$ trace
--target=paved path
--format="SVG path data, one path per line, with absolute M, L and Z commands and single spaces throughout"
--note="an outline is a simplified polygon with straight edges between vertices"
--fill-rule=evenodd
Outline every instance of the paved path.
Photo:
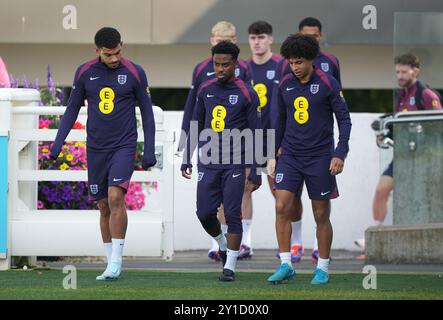
M 191 250 L 189 251 L 176 251 L 172 261 L 166 261 L 157 257 L 148 257 L 144 258 L 136 257 L 124 257 L 124 269 L 162 270 L 194 272 L 211 271 L 217 271 L 221 269 L 221 265 L 208 259 L 206 250 Z M 237 266 L 237 271 L 260 272 L 273 272 L 278 265 L 279 261 L 276 257 L 276 251 L 260 249 L 262 250 L 254 250 L 254 254 L 251 259 L 238 261 Z M 350 272 L 357 273 L 361 273 L 366 262 L 356 259 L 360 252 L 353 252 L 342 250 L 334 250 L 332 253 L 332 261 L 330 267 L 330 273 Z M 45 261 L 40 258 L 38 262 L 38 266 L 44 264 L 52 268 L 62 268 L 66 265 L 71 264 L 81 269 L 104 269 L 105 265 L 103 257 L 66 257 L 62 260 L 56 261 Z M 378 272 L 395 273 L 439 273 L 443 275 L 443 265 L 431 264 L 407 264 L 397 265 L 388 264 L 384 265 L 375 265 Z M 301 262 L 293 265 L 299 273 L 312 273 L 314 266 L 310 258 L 311 250 L 306 250 L 305 254 Z

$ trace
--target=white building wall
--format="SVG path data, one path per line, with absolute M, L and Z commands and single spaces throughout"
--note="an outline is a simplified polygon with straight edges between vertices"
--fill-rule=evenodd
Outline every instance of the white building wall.
M 39 80 L 40 85 L 46 86 L 46 65 L 51 65 L 54 80 L 57 86 L 71 86 L 76 68 L 81 64 L 96 57 L 94 44 L 9 44 L 0 43 L 0 53 L 10 73 L 22 83 L 23 75 L 26 75 L 28 81 Z M 191 84 L 191 80 L 193 69 L 197 63 L 210 56 L 210 43 L 206 45 L 199 44 L 195 45 L 186 44 L 164 45 L 128 45 L 124 44 L 122 52 L 124 56 L 141 65 L 147 73 L 149 84 L 152 88 L 188 88 Z M 391 89 L 395 87 L 393 57 L 393 48 L 388 46 L 328 46 L 323 49 L 339 58 L 341 69 L 341 77 L 344 89 Z M 240 44 L 241 51 L 240 56 L 245 59 L 250 56 L 250 50 L 248 45 Z M 274 52 L 279 52 L 280 45 L 276 43 L 273 47 Z M 426 69 L 422 69 L 422 75 L 428 74 Z
M 365 229 L 373 224 L 371 207 L 375 188 L 380 172 L 389 160 L 389 152 L 380 157 L 380 150 L 376 146 L 374 133 L 370 127 L 371 122 L 376 118 L 378 114 L 361 113 L 352 113 L 351 117 L 353 123 L 350 142 L 350 151 L 345 163 L 344 172 L 337 177 L 340 197 L 332 202 L 331 220 L 334 230 L 333 249 L 342 249 L 354 250 L 358 249 L 353 243 L 355 239 L 363 237 Z M 182 177 L 180 171 L 181 158 L 176 157 L 174 212 L 175 226 L 175 250 L 202 249 L 208 249 L 210 241 L 201 226 L 196 216 L 196 170 L 195 166 L 192 180 L 188 180 Z M 277 248 L 274 223 L 275 219 L 274 201 L 264 176 L 262 187 L 253 194 L 254 215 L 252 229 L 252 242 L 254 248 L 264 248 L 268 249 Z M 302 232 L 305 246 L 311 249 L 314 239 L 314 230 L 315 224 L 309 199 L 305 189 L 302 198 L 304 209 Z M 170 130 L 178 130 L 181 125 L 182 112 L 165 112 L 165 129 Z M 389 215 L 387 221 L 391 221 L 393 217 Z

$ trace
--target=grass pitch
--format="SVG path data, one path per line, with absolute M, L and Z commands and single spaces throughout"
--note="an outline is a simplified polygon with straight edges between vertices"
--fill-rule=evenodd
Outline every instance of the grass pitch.
M 294 280 L 285 282 L 279 285 L 269 285 L 266 280 L 270 273 L 247 272 L 237 272 L 235 282 L 225 283 L 218 281 L 219 272 L 190 272 L 142 271 L 124 270 L 121 277 L 118 281 L 106 282 L 96 281 L 95 277 L 101 272 L 96 270 L 77 270 L 77 289 L 63 289 L 63 279 L 68 275 L 59 270 L 12 270 L 0 273 L 0 299 L 14 300 L 19 299 L 62 300 L 81 299 L 96 300 L 100 299 L 135 300 L 145 299 L 154 300 L 242 300 L 255 299 L 260 300 L 339 299 L 443 299 L 443 276 L 439 274 L 377 274 L 377 290 L 365 290 L 362 285 L 365 274 L 348 273 L 344 274 L 331 274 L 329 285 L 316 286 L 310 285 L 312 274 L 298 274 Z

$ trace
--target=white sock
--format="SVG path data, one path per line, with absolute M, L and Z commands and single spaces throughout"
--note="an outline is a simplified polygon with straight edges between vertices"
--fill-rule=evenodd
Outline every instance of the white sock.
M 106 255 L 107 261 L 108 264 L 111 260 L 112 252 L 112 242 L 108 242 L 110 243 L 103 243 Z
M 224 234 L 222 233 L 221 233 L 217 236 L 212 238 L 217 242 L 217 243 L 220 250 L 222 251 L 226 251 L 227 249 L 227 240 Z
M 328 268 L 330 259 L 329 258 L 327 259 L 323 259 L 319 257 L 318 259 L 317 268 L 319 268 L 327 273 L 328 273 Z
M 287 263 L 285 264 L 291 265 L 291 253 L 289 252 L 281 252 L 280 255 L 281 264 Z
M 235 271 L 235 269 L 237 260 L 239 253 L 239 251 L 235 251 L 233 250 L 227 249 L 227 260 L 225 266 L 224 264 L 224 268 L 232 270 L 234 273 Z
M 219 249 L 219 247 L 217 242 L 212 236 L 211 238 L 211 247 L 209 251 L 218 251 Z
M 376 226 L 382 226 L 384 222 L 385 221 L 374 220 L 373 225 Z
M 124 245 L 125 239 L 114 239 L 113 237 L 112 242 L 112 249 L 111 262 L 115 262 L 120 263 L 122 262 L 122 258 Z
M 242 220 L 243 234 L 242 239 L 242 243 L 249 247 L 251 247 L 251 229 L 252 219 L 244 219 Z
M 317 227 L 315 227 L 314 232 L 314 238 L 313 249 L 314 251 L 318 251 L 318 243 L 316 234 L 317 230 Z
M 291 222 L 292 228 L 291 241 L 291 245 L 302 245 L 302 237 L 301 230 L 302 222 L 300 219 L 299 221 L 295 221 Z
M 221 229 L 223 234 L 225 235 L 228 231 L 228 226 L 225 224 L 221 224 Z

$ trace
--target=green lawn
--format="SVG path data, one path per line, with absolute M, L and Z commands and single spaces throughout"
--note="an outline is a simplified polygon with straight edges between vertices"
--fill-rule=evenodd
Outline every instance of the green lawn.
M 271 274 L 265 273 L 238 272 L 236 281 L 232 283 L 223 283 L 217 280 L 219 273 L 213 272 L 191 273 L 156 271 L 124 271 L 122 278 L 113 282 L 101 282 L 94 280 L 99 271 L 82 270 L 77 272 L 77 290 L 65 290 L 62 285 L 65 275 L 61 270 L 35 270 L 31 271 L 13 270 L 0 273 L 0 299 L 150 299 L 181 300 L 185 299 L 200 300 L 232 299 L 236 300 L 257 299 L 262 300 L 275 299 L 279 300 L 296 299 L 443 299 L 443 279 L 442 275 L 386 274 L 377 274 L 377 290 L 364 290 L 361 283 L 366 274 L 332 274 L 328 286 L 310 286 L 311 274 L 298 274 L 296 279 L 279 285 L 267 285 L 266 278 Z

